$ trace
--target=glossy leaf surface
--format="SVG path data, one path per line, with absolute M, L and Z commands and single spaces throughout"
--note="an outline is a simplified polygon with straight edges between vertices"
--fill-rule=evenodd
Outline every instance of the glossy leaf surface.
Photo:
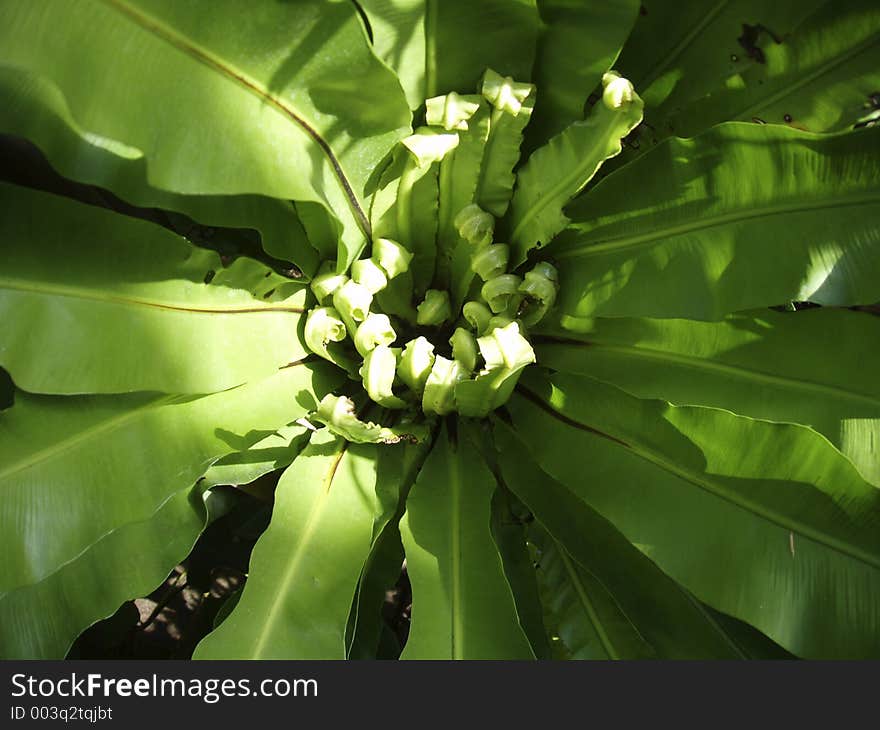
M 454 444 L 444 428 L 410 493 L 401 529 L 415 606 L 410 633 L 402 659 L 497 659 L 532 658 L 532 652 L 519 624 L 514 604 L 490 529 L 491 502 L 495 481 L 472 444 L 463 436 Z
M 538 7 L 543 26 L 539 39 L 533 79 L 540 91 L 540 100 L 527 130 L 527 138 L 534 148 L 561 131 L 567 124 L 583 119 L 588 97 L 595 89 L 604 73 L 611 68 L 635 21 L 640 5 L 636 0 L 620 0 L 610 3 L 585 3 L 578 0 L 539 0 Z
M 880 8 L 870 0 L 855 0 L 844 4 L 826 2 L 796 27 L 783 43 L 767 43 L 762 46 L 763 63 L 754 63 L 726 80 L 723 88 L 713 89 L 709 97 L 692 102 L 670 116 L 669 125 L 681 136 L 689 136 L 714 124 L 729 120 L 751 121 L 755 119 L 774 124 L 786 124 L 795 128 L 815 132 L 844 131 L 875 107 L 870 98 L 880 87 Z
M 417 108 L 428 98 L 453 91 L 460 93 L 472 93 L 485 68 L 490 67 L 503 74 L 524 80 L 529 79 L 538 31 L 538 15 L 534 3 L 529 0 L 484 0 L 478 4 L 465 0 L 358 0 L 370 23 L 375 51 L 398 75 L 412 108 Z
M 712 320 L 734 311 L 806 300 L 834 306 L 872 302 L 880 298 L 880 235 L 874 222 L 880 211 L 880 193 L 875 182 L 880 172 L 880 130 L 871 129 L 852 134 L 817 136 L 776 127 L 730 123 L 715 128 L 693 139 L 671 139 L 606 179 L 566 209 L 574 228 L 560 235 L 551 247 L 561 272 L 561 309 L 570 316 L 647 316 Z
M 869 656 L 877 652 L 877 601 L 880 561 L 877 524 L 880 495 L 824 438 L 805 427 L 754 420 L 717 410 L 636 399 L 615 388 L 587 378 L 558 374 L 546 382 L 530 378 L 530 395 L 510 402 L 514 421 L 538 463 L 612 523 L 668 574 L 711 606 L 751 623 L 790 651 L 802 656 Z M 583 469 L 589 463 L 591 479 L 583 480 Z M 681 550 L 682 542 L 700 549 Z
M 268 434 L 248 448 L 226 455 L 214 463 L 208 470 L 199 484 L 204 488 L 220 485 L 240 486 L 249 484 L 264 475 L 290 465 L 308 442 L 311 432 L 299 423 L 281 427 Z
M 0 186 L 0 205 L 18 212 L 0 221 L 0 248 L 5 262 L 0 277 L 0 365 L 8 369 L 19 387 L 34 392 L 63 394 L 124 392 L 148 390 L 176 393 L 211 393 L 264 377 L 307 354 L 298 333 L 308 293 L 304 286 L 281 277 L 255 261 L 241 258 L 224 271 L 217 253 L 198 248 L 158 226 L 62 198 L 4 184 Z
M 708 3 L 697 0 L 649 0 L 644 2 L 633 31 L 620 55 L 618 64 L 622 72 L 633 81 L 652 113 L 651 118 L 662 124 L 665 116 L 685 103 L 723 89 L 728 78 L 761 64 L 777 40 L 786 42 L 802 21 L 823 4 L 823 0 L 784 0 L 771 4 L 755 0 L 724 0 Z M 663 125 L 661 132 L 668 133 Z
M 371 53 L 354 8 L 348 4 L 258 2 L 243 17 L 236 2 L 177 3 L 172 0 L 81 0 L 69 3 L 38 2 L 6 7 L 0 12 L 0 61 L 51 79 L 65 96 L 72 115 L 84 129 L 137 150 L 147 160 L 149 184 L 172 192 L 196 194 L 254 193 L 319 203 L 339 217 L 345 232 L 339 248 L 343 259 L 352 260 L 364 244 L 369 231 L 364 202 L 367 181 L 377 165 L 409 125 L 406 101 L 393 74 Z M 156 113 L 154 99 L 162 97 L 162 114 Z
M 855 0 L 843 4 L 829 0 L 785 1 L 770 4 L 752 0 L 725 0 L 715 3 L 651 0 L 645 3 L 618 62 L 622 72 L 630 76 L 647 103 L 646 122 L 620 161 L 633 159 L 670 135 L 692 136 L 715 124 L 731 120 L 782 125 L 813 132 L 845 131 L 874 108 L 870 97 L 877 89 L 880 54 L 880 12 L 872 0 Z
M 294 207 L 290 202 L 256 195 L 181 195 L 156 188 L 149 185 L 146 160 L 139 150 L 84 129 L 75 120 L 63 95 L 56 85 L 44 77 L 9 67 L 0 67 L 0 90 L 5 102 L 0 111 L 0 128 L 3 132 L 24 137 L 39 147 L 56 169 L 67 178 L 104 187 L 128 202 L 143 207 L 153 207 L 182 213 L 203 224 L 230 228 L 252 228 L 260 231 L 263 249 L 278 259 L 292 261 L 309 277 L 318 266 L 317 253 L 307 239 Z
M 538 467 L 530 457 L 528 448 L 510 428 L 497 422 L 495 431 L 501 469 L 507 484 L 531 510 L 536 526 L 529 525 L 529 538 L 539 549 L 537 572 L 548 618 L 570 658 L 727 658 L 743 658 L 745 654 L 696 599 L 662 571 L 613 526 L 571 490 Z
M 174 494 L 153 513 L 138 521 L 125 523 L 106 533 L 61 567 L 41 580 L 0 593 L 0 655 L 5 659 L 61 659 L 83 628 L 114 613 L 121 603 L 150 593 L 189 552 L 204 524 L 203 517 L 194 506 L 189 491 L 185 489 Z
M 313 435 L 310 443 L 278 483 L 271 524 L 260 539 L 251 558 L 251 576 L 236 607 L 220 628 L 200 643 L 196 658 L 346 658 L 347 651 L 345 636 L 349 612 L 373 539 L 374 521 L 388 518 L 396 507 L 395 493 L 400 483 L 380 479 L 378 446 L 349 444 L 325 430 Z M 398 445 L 388 458 L 399 461 L 406 447 Z
M 621 141 L 641 120 L 642 103 L 637 101 L 624 103 L 621 109 L 612 109 L 601 101 L 594 106 L 586 120 L 573 123 L 533 153 L 519 172 L 511 209 L 511 241 L 515 249 L 514 261 L 522 262 L 533 247 L 546 245 L 570 222 L 561 210 L 589 182 L 603 163 L 621 151 Z
M 252 444 L 250 433 L 274 429 L 303 416 L 310 406 L 304 404 L 339 382 L 324 366 L 298 365 L 256 383 L 204 397 L 142 393 L 119 396 L 89 396 L 62 398 L 16 393 L 15 405 L 0 415 L 0 478 L 6 506 L 0 513 L 0 529 L 6 558 L 0 569 L 0 591 L 40 581 L 109 532 L 125 523 L 143 521 L 174 493 L 192 486 L 217 458 Z
M 553 369 L 594 377 L 613 384 L 639 397 L 660 398 L 678 404 L 712 406 L 755 418 L 803 424 L 820 432 L 852 460 L 868 480 L 880 485 L 880 388 L 874 375 L 880 367 L 876 344 L 880 339 L 880 320 L 868 314 L 836 309 L 815 309 L 791 313 L 767 311 L 731 315 L 717 323 L 672 320 L 600 319 L 581 323 L 582 332 L 565 331 L 548 337 L 537 349 L 539 362 Z

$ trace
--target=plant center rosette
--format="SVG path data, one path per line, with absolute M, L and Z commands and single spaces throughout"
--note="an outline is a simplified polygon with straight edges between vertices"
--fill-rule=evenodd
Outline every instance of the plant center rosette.
M 366 256 L 350 263 L 325 261 L 310 284 L 316 302 L 307 315 L 304 337 L 310 351 L 346 370 L 357 393 L 325 396 L 311 418 L 352 442 L 393 442 L 422 439 L 430 419 L 455 413 L 468 417 L 485 417 L 508 400 L 524 368 L 537 361 L 528 335 L 554 307 L 560 286 L 558 269 L 547 260 L 530 261 L 505 241 L 511 227 L 529 225 L 522 219 L 512 226 L 507 213 L 516 182 L 513 170 L 519 158 L 524 129 L 534 108 L 535 87 L 486 70 L 476 95 L 461 95 L 454 92 L 425 101 L 425 124 L 401 142 L 379 177 L 370 212 L 373 237 Z M 642 104 L 629 81 L 610 71 L 603 79 L 603 98 L 587 122 L 596 126 L 598 150 L 610 145 L 620 151 L 619 139 L 640 121 Z M 386 425 L 360 419 L 356 413 L 370 401 L 399 415 Z M 531 207 L 541 216 L 542 201 Z

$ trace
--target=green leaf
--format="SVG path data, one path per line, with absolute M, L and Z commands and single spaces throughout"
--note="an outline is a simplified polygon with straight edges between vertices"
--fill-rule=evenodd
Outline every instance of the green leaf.
M 388 524 L 375 541 L 365 564 L 364 569 L 353 605 L 349 628 L 350 634 L 348 659 L 376 659 L 379 647 L 382 630 L 385 625 L 382 609 L 388 591 L 393 589 L 401 574 L 405 556 L 397 522 L 393 521 Z
M 399 461 L 407 447 L 350 444 L 324 430 L 313 435 L 309 445 L 283 475 L 277 489 L 271 523 L 254 548 L 247 581 L 240 602 L 222 625 L 200 643 L 195 657 L 205 659 L 228 658 L 346 658 L 345 634 L 350 610 L 371 545 L 396 508 L 399 482 L 380 478 L 379 449 L 396 449 L 391 459 Z
M 395 76 L 371 53 L 354 7 L 347 3 L 259 1 L 251 4 L 244 18 L 238 3 L 201 0 L 183 4 L 170 0 L 84 0 L 61 4 L 39 0 L 24 7 L 0 9 L 0 63 L 24 69 L 55 82 L 67 101 L 72 116 L 89 132 L 136 149 L 146 160 L 150 185 L 178 193 L 218 195 L 248 193 L 319 203 L 340 218 L 344 228 L 339 258 L 349 261 L 356 257 L 370 235 L 364 198 L 372 171 L 408 129 L 409 111 Z
M 67 394 L 152 390 L 175 393 L 212 393 L 263 377 L 307 354 L 298 332 L 308 290 L 250 259 L 239 259 L 224 271 L 217 253 L 197 248 L 159 226 L 40 192 L 0 183 L 0 207 L 17 212 L 0 220 L 0 247 L 5 265 L 0 273 L 0 365 L 8 369 L 18 386 L 32 392 Z
M 138 150 L 92 133 L 81 127 L 72 116 L 66 101 L 57 86 L 45 78 L 7 67 L 0 67 L 0 95 L 6 100 L 0 111 L 0 130 L 26 138 L 38 146 L 60 173 L 69 178 L 109 189 L 127 202 L 143 207 L 153 207 L 185 214 L 202 224 L 231 228 L 251 228 L 260 231 L 264 250 L 278 259 L 292 261 L 309 277 L 317 270 L 318 259 L 290 202 L 256 195 L 180 195 L 149 186 L 146 160 Z
M 436 240 L 438 221 L 438 185 L 439 163 L 420 167 L 405 148 L 399 147 L 395 154 L 392 162 L 383 174 L 373 201 L 371 216 L 375 238 L 386 238 L 397 242 L 414 255 L 410 264 L 415 292 L 417 298 L 429 287 L 435 271 L 437 248 Z
M 880 8 L 874 0 L 852 0 L 846 3 L 827 2 L 796 28 L 782 44 L 770 43 L 763 48 L 764 63 L 745 64 L 741 72 L 732 74 L 707 97 L 695 100 L 669 116 L 669 124 L 679 136 L 690 136 L 714 124 L 728 120 L 750 121 L 755 119 L 774 124 L 788 124 L 796 128 L 816 132 L 828 132 L 848 129 L 873 107 L 869 97 L 880 88 Z
M 728 634 L 695 598 L 665 574 L 614 527 L 571 490 L 538 467 L 529 453 L 529 446 L 504 422 L 496 422 L 495 434 L 501 471 L 506 483 L 532 512 L 535 522 L 529 525 L 529 540 L 542 549 L 537 571 L 550 619 L 568 653 L 578 658 L 632 658 L 652 656 L 660 658 L 742 658 L 743 654 Z
M 585 3 L 580 0 L 538 0 L 538 9 L 543 22 L 534 69 L 533 80 L 539 90 L 539 100 L 526 133 L 528 147 L 533 149 L 551 138 L 572 122 L 583 119 L 587 97 L 597 86 L 603 74 L 611 68 L 635 21 L 640 3 L 636 0 L 621 0 L 603 3 Z
M 372 39 L 374 52 L 393 70 L 405 92 L 410 109 L 416 109 L 422 105 L 426 97 L 425 80 L 426 52 L 425 25 L 426 0 L 357 0 L 357 4 L 367 18 Z
M 868 303 L 880 299 L 880 235 L 874 221 L 880 213 L 880 193 L 875 182 L 880 174 L 880 130 L 871 129 L 831 136 L 818 136 L 778 127 L 730 123 L 715 128 L 691 140 L 671 139 L 609 177 L 566 209 L 576 229 L 563 232 L 549 249 L 559 264 L 561 285 L 559 302 L 562 312 L 571 316 L 638 316 L 715 320 L 730 312 L 801 300 L 833 305 Z
M 490 529 L 491 501 L 496 483 L 473 445 L 462 435 L 456 444 L 446 428 L 438 439 L 408 498 L 401 529 L 413 595 L 413 609 L 411 629 L 402 657 L 406 659 L 521 659 L 534 657 L 519 624 L 514 603 Z
M 103 535 L 43 579 L 0 593 L 0 655 L 5 659 L 62 659 L 80 632 L 93 623 L 114 613 L 122 602 L 151 593 L 189 552 L 204 524 L 204 516 L 192 505 L 189 490 L 184 489 L 175 493 L 154 512 L 137 521 L 122 524 Z M 47 535 L 53 534 L 63 522 L 59 520 L 46 525 L 38 544 L 43 545 Z M 130 484 L 124 479 L 112 486 L 120 491 L 128 490 Z
M 349 620 L 348 643 L 349 658 L 376 658 L 382 626 L 381 613 L 387 591 L 392 588 L 400 575 L 404 559 L 404 552 L 398 525 L 403 512 L 406 498 L 430 450 L 431 441 L 426 438 L 415 446 L 399 450 L 380 449 L 377 453 L 377 493 L 382 508 L 377 514 L 373 524 L 371 552 L 366 560 Z
M 632 80 L 645 102 L 648 120 L 664 134 L 680 131 L 666 129 L 664 122 L 668 112 L 686 102 L 723 89 L 728 79 L 756 65 L 774 43 L 774 37 L 787 42 L 790 34 L 804 18 L 823 4 L 824 0 L 784 0 L 769 4 L 761 0 L 719 0 L 708 5 L 702 0 L 643 0 L 639 18 L 617 61 L 618 70 Z M 745 33 L 745 24 L 757 28 L 755 38 L 745 38 L 744 42 L 758 49 L 750 54 L 739 40 Z
M 614 598 L 592 574 L 575 562 L 562 545 L 548 533 L 533 525 L 529 532 L 531 541 L 537 548 L 538 560 L 537 573 L 542 596 L 548 616 L 548 622 L 564 648 L 567 659 L 638 659 L 653 658 L 653 651 L 625 613 L 621 611 Z
M 534 0 L 482 0 L 479 4 L 466 0 L 426 0 L 426 98 L 439 94 L 475 88 L 478 81 L 485 68 L 492 68 L 503 75 L 519 80 L 528 80 L 531 73 L 540 21 Z
M 226 598 L 216 613 L 213 624 L 213 628 L 216 628 L 226 620 L 239 601 L 243 590 L 243 586 L 238 588 Z
M 713 609 L 708 606 L 702 605 L 708 615 L 717 622 L 720 629 L 724 631 L 743 653 L 747 657 L 751 659 L 770 660 L 792 660 L 798 658 L 784 649 L 753 627 L 746 623 Z
M 397 73 L 412 109 L 418 108 L 425 99 L 452 91 L 461 92 L 474 88 L 482 72 L 488 67 L 518 79 L 527 79 L 531 71 L 540 19 L 533 0 L 482 0 L 478 4 L 467 0 L 357 0 L 369 20 L 375 52 Z
M 637 399 L 616 388 L 588 378 L 557 374 L 546 382 L 530 377 L 527 390 L 508 404 L 516 428 L 540 466 L 615 525 L 633 543 L 679 583 L 709 605 L 753 625 L 789 651 L 804 657 L 866 657 L 879 655 L 880 594 L 880 492 L 862 479 L 850 462 L 839 454 L 823 437 L 802 426 L 754 420 L 719 410 Z M 587 464 L 591 479 L 582 478 Z
M 451 289 L 452 306 L 455 312 L 459 310 L 467 294 L 473 275 L 470 264 L 474 246 L 461 237 L 455 225 L 455 219 L 459 212 L 474 202 L 484 156 L 485 145 L 490 131 L 490 108 L 484 100 L 480 99 L 480 108 L 467 121 L 468 129 L 459 131 L 459 145 L 440 163 L 438 227 L 437 239 L 438 251 L 437 267 L 439 283 Z
M 578 332 L 569 331 L 541 338 L 536 346 L 538 362 L 552 369 L 598 378 L 642 398 L 660 398 L 674 403 L 722 408 L 748 417 L 807 425 L 822 434 L 853 461 L 865 478 L 880 487 L 880 384 L 873 373 L 880 372 L 880 355 L 875 344 L 880 340 L 880 318 L 865 313 L 825 308 L 786 313 L 767 311 L 731 315 L 716 324 L 683 320 L 619 319 L 580 320 Z
M 508 208 L 514 189 L 516 178 L 513 171 L 520 158 L 524 130 L 530 119 L 535 103 L 536 92 L 534 89 L 522 103 L 520 111 L 514 115 L 508 111 L 494 109 L 490 118 L 489 133 L 483 153 L 483 158 L 474 199 L 481 208 L 498 218 L 504 215 Z
M 219 485 L 228 485 L 239 486 L 249 484 L 264 475 L 290 465 L 305 446 L 311 433 L 309 429 L 298 424 L 281 427 L 262 438 L 248 448 L 227 455 L 218 460 L 208 469 L 200 483 L 200 487 L 207 488 Z
M 586 120 L 573 123 L 532 154 L 517 176 L 517 185 L 511 207 L 511 242 L 514 248 L 513 265 L 521 264 L 533 247 L 546 245 L 570 222 L 562 212 L 563 206 L 583 188 L 595 174 L 604 161 L 618 154 L 621 149 L 621 140 L 641 121 L 643 104 L 626 80 L 612 77 L 612 71 L 603 78 L 605 97 L 594 105 Z M 610 93 L 618 84 L 630 98 L 617 102 Z
M 5 558 L 0 569 L 0 591 L 4 592 L 45 579 L 111 531 L 125 524 L 144 521 L 178 491 L 192 486 L 220 456 L 249 447 L 258 437 L 252 436 L 294 421 L 309 410 L 308 400 L 313 392 L 319 396 L 340 379 L 329 367 L 301 365 L 280 371 L 271 377 L 238 388 L 203 397 L 143 393 L 113 396 L 49 397 L 17 392 L 15 405 L 0 414 L 0 485 L 6 505 L 0 513 L 0 534 Z
M 880 14 L 872 0 L 854 0 L 843 6 L 830 0 L 786 1 L 769 4 L 752 0 L 726 0 L 707 8 L 706 3 L 648 0 L 617 65 L 632 78 L 647 104 L 646 122 L 623 155 L 611 167 L 618 167 L 670 135 L 691 136 L 723 121 L 738 120 L 790 126 L 815 133 L 846 130 L 873 107 L 870 96 L 878 87 Z
M 526 538 L 526 526 L 519 520 L 512 506 L 515 499 L 507 489 L 500 485 L 494 493 L 492 501 L 491 530 L 501 558 L 505 576 L 514 600 L 519 623 L 536 659 L 551 659 L 552 653 L 542 615 L 542 611 L 535 571 Z

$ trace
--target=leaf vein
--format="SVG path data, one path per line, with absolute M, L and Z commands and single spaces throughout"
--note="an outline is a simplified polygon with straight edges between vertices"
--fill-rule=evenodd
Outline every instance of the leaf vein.
M 257 81 L 206 50 L 199 47 L 181 35 L 175 30 L 164 25 L 155 19 L 131 6 L 126 0 L 100 0 L 118 11 L 142 29 L 161 39 L 197 61 L 219 73 L 269 104 L 300 127 L 319 147 L 330 164 L 361 230 L 369 241 L 372 237 L 371 225 L 350 182 L 329 144 L 314 127 L 292 107 Z
M 880 203 L 880 191 L 825 201 L 815 201 L 805 204 L 799 201 L 780 205 L 745 209 L 704 217 L 699 220 L 658 228 L 637 234 L 623 234 L 602 239 L 598 242 L 590 242 L 571 245 L 555 253 L 556 258 L 561 259 L 582 256 L 603 255 L 658 242 L 671 237 L 724 225 L 765 217 L 811 212 L 828 209 L 853 207 Z

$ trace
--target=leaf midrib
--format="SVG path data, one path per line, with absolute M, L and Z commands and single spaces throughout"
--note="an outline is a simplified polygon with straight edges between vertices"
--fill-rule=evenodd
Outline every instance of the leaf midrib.
M 718 622 L 707 610 L 705 606 L 688 590 L 683 586 L 677 584 L 682 595 L 715 631 L 719 635 L 722 640 L 737 656 L 741 660 L 750 659 L 749 655 L 745 652 L 733 638 Z
M 274 626 L 290 592 L 291 586 L 296 579 L 299 568 L 307 548 L 313 539 L 330 498 L 330 490 L 342 460 L 347 452 L 348 442 L 341 441 L 338 447 L 338 452 L 329 466 L 315 500 L 311 507 L 290 559 L 278 584 L 266 618 L 261 624 L 253 654 L 254 658 L 261 658 L 272 635 Z
M 732 115 L 730 119 L 751 117 L 757 111 L 775 104 L 806 86 L 867 50 L 880 39 L 880 34 L 875 32 L 867 37 L 860 43 L 850 48 L 844 53 L 820 65 L 810 73 L 804 74 L 793 80 L 789 80 L 782 89 L 749 106 L 738 114 Z
M 712 216 L 703 217 L 698 220 L 656 228 L 640 234 L 626 234 L 600 239 L 600 242 L 589 242 L 569 246 L 554 253 L 557 259 L 591 256 L 617 252 L 647 244 L 661 242 L 670 238 L 727 224 L 767 217 L 813 212 L 833 208 L 843 208 L 880 203 L 880 192 L 871 192 L 825 200 L 816 200 L 805 203 L 793 201 L 783 204 L 737 210 Z M 632 218 L 622 222 L 633 222 Z
M 805 538 L 865 564 L 876 569 L 880 569 L 880 558 L 858 546 L 848 544 L 835 537 L 829 536 L 811 527 L 717 484 L 707 477 L 675 464 L 642 444 L 631 441 L 624 442 L 613 436 L 607 435 L 571 416 L 560 412 L 557 408 L 520 383 L 517 387 L 519 392 L 551 416 L 594 435 L 604 436 L 621 447 L 626 448 L 641 458 L 718 498 L 727 502 L 781 528 L 794 532 Z
M 17 473 L 33 467 L 45 461 L 49 461 L 89 440 L 120 428 L 127 423 L 141 416 L 147 411 L 175 403 L 177 401 L 188 399 L 192 396 L 180 395 L 164 395 L 127 412 L 109 418 L 31 454 L 0 471 L 0 482 Z
M 164 394 L 156 398 L 124 413 L 111 417 L 31 454 L 0 471 L 0 482 L 14 474 L 54 458 L 88 440 L 118 429 L 127 423 L 141 416 L 147 411 L 198 399 L 205 396 L 194 396 L 190 394 Z M 307 360 L 303 359 L 285 366 L 285 368 L 296 367 L 307 364 Z
M 811 381 L 776 375 L 738 365 L 734 365 L 706 359 L 638 346 L 614 345 L 599 342 L 547 337 L 543 341 L 551 345 L 594 347 L 603 350 L 656 361 L 673 363 L 694 369 L 720 373 L 744 379 L 775 384 L 783 387 L 828 395 L 870 405 L 880 410 L 880 398 L 834 386 Z
M 528 246 L 532 241 L 520 241 L 520 233 L 530 222 L 544 211 L 548 205 L 565 200 L 573 195 L 595 175 L 604 159 L 599 158 L 606 148 L 600 144 L 594 144 L 589 153 L 582 157 L 571 172 L 560 179 L 545 191 L 539 193 L 516 223 L 511 234 L 511 241 L 517 245 Z M 575 122 L 567 131 L 580 128 L 594 129 L 599 139 L 604 140 L 608 130 L 614 127 L 617 117 L 613 113 L 608 115 L 605 125 L 591 124 L 589 119 L 582 122 Z M 564 131 L 558 138 L 560 151 L 564 154 Z M 548 155 L 557 151 L 551 140 L 547 147 Z M 528 164 L 521 175 L 521 179 L 525 180 L 530 171 Z M 563 220 L 563 226 L 566 219 L 560 204 L 559 214 Z M 567 192 L 572 188 L 576 188 L 571 194 Z M 591 167 L 592 171 L 587 177 L 587 172 Z M 523 188 L 518 187 L 518 192 Z
M 372 234 L 370 222 L 361 205 L 359 199 L 329 144 L 311 124 L 289 104 L 243 71 L 194 43 L 176 30 L 134 7 L 126 0 L 99 0 L 119 12 L 144 31 L 164 41 L 209 68 L 217 72 L 224 78 L 269 104 L 292 121 L 317 144 L 330 164 L 360 228 L 367 240 L 371 240 Z
M 638 86 L 646 92 L 650 87 L 681 55 L 684 51 L 700 34 L 707 26 L 711 24 L 731 0 L 720 0 L 715 7 L 708 11 L 701 21 L 694 26 L 665 57 L 662 61 L 655 66 L 647 76 L 640 80 Z
M 604 652 L 609 659 L 617 660 L 621 658 L 603 625 L 576 570 L 572 560 L 564 548 L 556 539 L 552 538 L 558 554 L 565 570 L 591 625 L 592 625 Z
M 281 312 L 302 314 L 305 308 L 289 305 L 259 304 L 255 302 L 257 306 L 241 307 L 220 306 L 212 307 L 194 307 L 182 303 L 164 302 L 143 297 L 128 297 L 103 291 L 53 283 L 36 283 L 0 277 L 0 290 L 16 291 L 44 296 L 65 297 L 132 307 L 145 307 L 168 311 L 196 314 L 245 314 Z

